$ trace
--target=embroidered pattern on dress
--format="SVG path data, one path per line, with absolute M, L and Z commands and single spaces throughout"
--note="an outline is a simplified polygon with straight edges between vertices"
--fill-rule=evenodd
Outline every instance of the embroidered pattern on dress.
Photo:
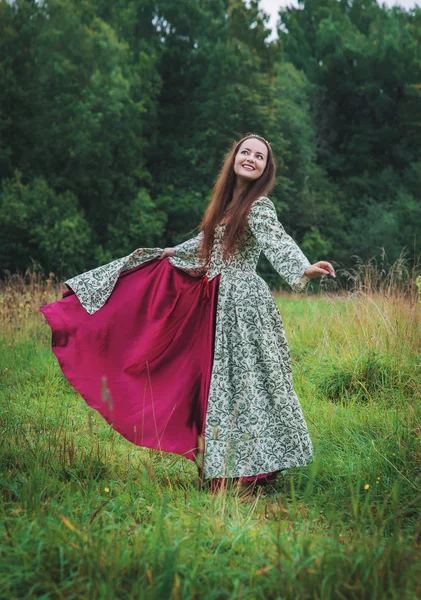
M 308 464 L 313 454 L 313 448 L 301 406 L 293 387 L 290 353 L 282 321 L 268 285 L 255 271 L 260 252 L 263 251 L 273 266 L 295 291 L 303 291 L 309 280 L 302 275 L 310 263 L 294 241 L 279 223 L 273 203 L 268 198 L 260 198 L 253 205 L 248 220 L 249 234 L 241 248 L 225 265 L 222 260 L 223 225 L 217 228 L 208 276 L 209 280 L 221 273 L 218 300 L 214 358 L 206 417 L 204 467 L 205 478 L 251 476 Z

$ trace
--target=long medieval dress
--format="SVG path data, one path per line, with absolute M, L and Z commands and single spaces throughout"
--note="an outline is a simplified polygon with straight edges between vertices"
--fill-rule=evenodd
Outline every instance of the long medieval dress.
M 313 447 L 299 401 L 293 387 L 290 353 L 281 317 L 266 282 L 255 271 L 262 250 L 276 270 L 295 291 L 302 291 L 309 282 L 303 271 L 311 264 L 280 223 L 272 201 L 262 196 L 254 202 L 249 213 L 245 235 L 238 250 L 225 263 L 223 259 L 224 225 L 217 225 L 210 262 L 203 264 L 196 255 L 203 233 L 177 246 L 175 257 L 158 261 L 162 248 L 141 248 L 127 256 L 68 280 L 63 298 L 40 308 L 52 330 L 52 347 L 64 374 L 89 405 L 99 411 L 115 430 L 136 445 L 177 453 L 197 462 L 203 479 L 230 478 L 256 479 L 289 468 L 309 464 L 313 455 Z

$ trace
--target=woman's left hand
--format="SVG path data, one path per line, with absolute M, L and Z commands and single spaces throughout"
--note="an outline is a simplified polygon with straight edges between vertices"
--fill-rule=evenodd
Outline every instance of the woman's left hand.
M 307 275 L 310 279 L 324 275 L 329 274 L 333 277 L 336 277 L 335 272 L 332 265 L 328 262 L 324 261 L 319 261 L 311 265 L 305 270 L 304 274 Z
M 175 256 L 176 253 L 175 248 L 169 247 L 167 248 L 165 248 L 159 258 L 159 260 L 160 260 L 167 257 L 171 257 Z

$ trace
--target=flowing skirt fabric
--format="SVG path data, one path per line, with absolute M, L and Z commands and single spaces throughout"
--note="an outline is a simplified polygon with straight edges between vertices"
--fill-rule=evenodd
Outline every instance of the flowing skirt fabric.
M 197 462 L 201 447 L 200 436 L 204 436 L 207 402 L 212 370 L 219 276 L 210 281 L 190 275 L 174 267 L 166 260 L 154 259 L 124 272 L 120 276 L 110 297 L 102 308 L 90 316 L 71 289 L 63 293 L 63 298 L 40 308 L 52 330 L 52 349 L 65 376 L 91 407 L 97 410 L 116 431 L 136 445 L 172 452 Z M 276 473 L 241 478 L 242 481 L 272 481 Z

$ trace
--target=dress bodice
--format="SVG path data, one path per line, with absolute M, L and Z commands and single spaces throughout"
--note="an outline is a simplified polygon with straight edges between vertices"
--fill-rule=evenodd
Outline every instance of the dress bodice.
M 215 276 L 229 272 L 235 271 L 256 272 L 256 269 L 261 250 L 257 240 L 248 228 L 244 236 L 244 239 L 237 250 L 229 257 L 226 262 L 223 258 L 223 245 L 226 228 L 226 224 L 218 224 L 215 230 L 215 236 L 213 244 L 210 262 L 207 268 L 207 275 L 209 280 L 212 280 Z

